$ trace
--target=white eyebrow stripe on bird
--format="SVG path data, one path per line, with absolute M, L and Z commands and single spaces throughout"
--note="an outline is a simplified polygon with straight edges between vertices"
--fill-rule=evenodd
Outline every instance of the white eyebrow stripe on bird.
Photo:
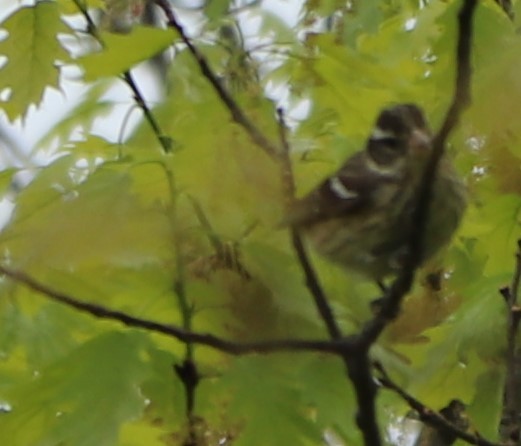
M 375 140 L 382 140 L 392 138 L 392 139 L 396 138 L 396 134 L 392 131 L 386 130 L 384 130 L 378 127 L 375 127 L 371 135 L 370 139 Z
M 328 181 L 330 188 L 339 198 L 348 200 L 349 199 L 353 199 L 358 197 L 358 193 L 347 188 L 337 176 L 332 176 Z

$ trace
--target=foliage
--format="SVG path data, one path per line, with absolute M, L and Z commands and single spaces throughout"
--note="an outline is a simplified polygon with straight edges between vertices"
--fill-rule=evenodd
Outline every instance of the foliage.
M 142 318 L 215 334 L 234 341 L 325 337 L 324 327 L 314 308 L 286 230 L 279 228 L 284 202 L 279 165 L 256 146 L 236 123 L 174 31 L 137 25 L 129 33 L 100 32 L 88 37 L 77 7 L 85 2 L 49 0 L 18 8 L 0 24 L 7 34 L 0 43 L 0 52 L 7 60 L 0 70 L 2 107 L 8 120 L 24 119 L 31 107 L 40 104 L 45 88 L 59 88 L 58 64 L 74 64 L 84 71 L 85 98 L 32 151 L 46 154 L 48 162 L 36 168 L 31 182 L 14 195 L 14 211 L 0 234 L 2 262 L 64 294 Z M 0 403 L 0 434 L 12 446 L 77 445 L 319 445 L 325 432 L 348 444 L 362 443 L 354 427 L 355 399 L 339 359 L 324 354 L 294 353 L 237 357 L 194 344 L 192 356 L 200 375 L 192 418 L 186 417 L 186 388 L 174 367 L 187 358 L 186 345 L 168 337 L 93 318 L 58 304 L 14 281 L 2 279 L 0 306 Z M 324 2 L 307 0 L 293 28 L 254 2 L 239 14 L 231 1 L 210 1 L 198 12 L 200 28 L 192 39 L 243 110 L 272 141 L 277 141 L 276 107 L 283 106 L 294 130 L 289 135 L 299 196 L 309 190 L 363 144 L 378 110 L 390 103 L 413 101 L 423 106 L 436 129 L 452 97 L 458 0 L 418 2 L 403 0 Z M 520 62 L 521 40 L 514 24 L 492 0 L 479 3 L 473 52 L 473 103 L 448 148 L 469 187 L 470 209 L 451 247 L 422 273 L 441 275 L 440 291 L 419 280 L 402 313 L 373 351 L 403 386 L 428 405 L 439 409 L 455 397 L 467 403 L 475 429 L 494 440 L 502 407 L 506 314 L 498 289 L 511 280 L 516 240 L 521 236 L 521 128 L 516 109 L 521 100 Z M 117 144 L 89 132 L 96 118 L 111 119 L 107 77 L 119 82 L 129 69 L 166 49 L 171 48 L 162 101 L 151 110 L 163 134 L 174 140 L 172 153 L 165 153 L 146 119 L 129 138 Z M 369 304 L 379 289 L 318 258 L 312 258 L 344 331 L 353 332 L 370 315 Z M 399 397 L 386 393 L 380 418 L 386 426 L 408 409 Z M 0 192 L 7 197 L 11 178 L 27 166 L 5 166 L 0 175 Z M 106 7 L 106 2 L 88 2 L 91 14 Z M 287 88 L 287 100 L 273 100 L 281 87 Z M 256 36 L 249 39 L 243 29 L 245 19 Z M 135 108 L 133 93 L 128 92 L 128 109 Z M 72 24 L 79 17 L 84 31 Z M 81 56 L 71 41 L 82 46 Z

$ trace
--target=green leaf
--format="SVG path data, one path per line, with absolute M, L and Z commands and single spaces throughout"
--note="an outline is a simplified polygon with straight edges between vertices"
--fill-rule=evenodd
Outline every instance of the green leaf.
M 296 358 L 282 355 L 272 355 L 268 357 L 245 357 L 236 359 L 218 381 L 204 383 L 200 393 L 202 406 L 207 408 L 227 402 L 227 423 L 232 426 L 241 426 L 234 444 L 250 446 L 272 444 L 313 445 L 320 444 L 322 433 L 320 427 L 313 422 L 306 403 L 300 399 L 303 387 L 314 384 L 297 380 L 295 374 L 303 363 Z
M 19 172 L 19 169 L 14 168 L 11 168 L 0 171 L 0 197 L 2 197 L 7 193 L 9 189 L 12 185 L 13 176 L 18 172 Z
M 103 51 L 85 56 L 79 59 L 79 61 L 85 69 L 85 80 L 90 81 L 105 77 L 117 76 L 129 70 L 135 65 L 152 57 L 165 49 L 173 43 L 175 36 L 174 30 L 168 29 L 149 28 L 141 26 L 134 28 L 130 34 L 117 34 L 107 33 L 102 35 L 102 39 L 104 46 Z
M 376 33 L 379 27 L 382 23 L 383 16 L 382 5 L 380 2 L 367 2 L 361 1 L 356 3 L 355 10 L 350 14 L 344 14 L 344 17 L 340 18 L 340 22 L 337 28 L 342 40 L 352 47 L 355 47 L 359 38 L 368 34 Z
M 140 416 L 145 406 L 145 401 L 139 390 L 139 385 L 146 375 L 143 362 L 140 358 L 141 337 L 131 333 L 124 334 L 113 332 L 101 336 L 86 343 L 80 348 L 45 368 L 38 370 L 36 376 L 10 390 L 6 397 L 13 410 L 0 416 L 0 429 L 12 446 L 23 446 L 41 444 L 73 444 L 77 446 L 115 446 L 121 423 Z
M 147 422 L 137 421 L 138 422 L 126 423 L 122 428 L 119 437 L 118 446 L 165 446 L 165 441 L 164 439 L 167 435 L 162 427 Z
M 131 192 L 132 177 L 127 172 L 101 167 L 80 184 L 60 184 L 58 178 L 51 175 L 44 181 L 43 177 L 28 186 L 19 199 L 19 206 L 11 223 L 4 231 L 0 238 L 19 260 L 24 258 L 31 263 L 60 268 L 105 264 L 111 262 L 129 265 L 157 261 L 158 257 L 169 256 L 170 250 L 166 243 L 170 230 L 168 220 L 162 210 L 151 206 L 143 207 L 135 194 Z M 66 167 L 72 161 L 65 157 L 56 161 Z M 60 172 L 70 181 L 70 171 Z M 34 201 L 41 201 L 41 206 L 35 206 Z
M 173 366 L 182 362 L 180 358 L 167 351 L 161 350 L 154 346 L 150 346 L 147 351 L 149 372 L 149 377 L 143 384 L 141 388 L 143 394 L 153 402 L 149 407 L 146 414 L 147 419 L 152 420 L 156 425 L 160 425 L 165 430 L 176 431 L 180 429 L 185 420 L 185 407 L 184 388 L 175 371 Z
M 74 0 L 57 0 L 58 5 L 60 6 L 61 10 L 64 14 L 77 14 L 80 12 L 77 5 Z M 105 0 L 82 0 L 80 4 L 82 4 L 88 9 L 103 9 L 105 6 Z
M 9 357 L 17 345 L 19 340 L 21 323 L 23 319 L 23 315 L 17 305 L 5 298 L 0 304 L 0 355 L 4 360 Z M 1 288 L 3 296 L 8 294 L 8 289 L 3 283 Z
M 276 49 L 276 44 L 287 45 L 296 43 L 297 39 L 293 29 L 289 27 L 287 22 L 282 19 L 276 12 L 261 8 L 255 11 L 255 17 L 261 20 L 259 32 L 261 35 L 270 36 L 276 36 L 276 40 L 274 43 L 274 49 Z
M 88 90 L 78 104 L 69 111 L 66 116 L 51 128 L 34 146 L 35 150 L 45 149 L 53 143 L 58 144 L 59 147 L 63 147 L 69 140 L 72 134 L 81 131 L 84 136 L 89 134 L 95 119 L 106 117 L 113 111 L 114 104 L 107 100 L 103 100 L 102 97 L 110 87 L 109 83 L 101 83 L 94 86 Z M 85 148 L 90 144 L 82 144 Z M 90 145 L 97 145 L 91 142 Z
M 121 147 L 120 145 L 112 143 L 103 138 L 91 135 L 84 141 L 75 142 L 71 150 L 78 159 L 83 159 L 88 162 L 90 166 L 94 166 L 99 163 L 102 159 L 107 161 L 116 160 L 120 157 Z
M 505 305 L 498 291 L 500 286 L 509 279 L 508 275 L 489 277 L 481 277 L 462 289 L 464 302 L 446 323 L 423 332 L 430 342 L 423 347 L 419 346 L 410 349 L 410 352 L 421 348 L 423 355 L 421 368 L 410 376 L 412 390 L 415 395 L 426 400 L 431 405 L 442 407 L 451 399 L 458 398 L 469 404 L 478 392 L 477 382 L 482 374 L 488 373 L 489 368 L 500 361 L 504 353 L 506 334 Z
M 315 355 L 308 360 L 299 371 L 298 379 L 303 383 L 302 401 L 314 412 L 317 424 L 332 430 L 348 444 L 359 444 L 361 440 L 359 433 L 351 428 L 349 421 L 354 419 L 356 415 L 356 408 L 355 397 L 351 385 L 346 380 L 345 364 L 339 359 L 320 355 Z
M 49 165 L 40 169 L 33 181 L 18 195 L 17 204 L 8 227 L 3 230 L 8 231 L 9 226 L 14 224 L 18 225 L 42 209 L 53 204 L 57 200 L 63 196 L 63 191 L 72 189 L 73 182 L 69 175 L 70 170 L 76 162 L 75 158 L 71 156 L 63 156 L 56 159 Z M 1 235 L 0 239 L 5 240 Z
M 62 306 L 54 303 L 49 304 L 42 299 L 42 305 L 38 312 L 32 316 L 25 315 L 18 326 L 20 342 L 24 344 L 27 355 L 29 366 L 38 370 L 68 353 L 77 346 L 75 339 L 76 332 L 81 326 L 76 313 L 69 311 Z M 64 333 L 69 333 L 69 336 L 64 336 Z
M 487 258 L 484 271 L 484 275 L 491 276 L 511 271 L 513 267 L 513 256 L 517 245 L 517 241 L 521 236 L 521 198 L 516 195 L 497 195 L 479 209 L 472 209 L 465 220 L 462 230 L 466 236 L 476 238 L 475 250 L 476 254 Z
M 305 286 L 301 270 L 288 254 L 266 243 L 246 243 L 243 250 L 246 268 L 256 277 L 272 292 L 276 306 L 280 312 L 298 318 L 301 326 L 309 330 L 310 326 L 316 327 L 319 323 L 315 309 L 312 304 L 312 300 L 309 296 L 309 292 Z
M 204 7 L 204 11 L 209 20 L 213 21 L 216 20 L 221 20 L 226 14 L 228 10 L 230 2 L 229 0 L 209 0 Z
M 497 441 L 499 433 L 498 428 L 501 419 L 504 400 L 504 370 L 496 365 L 496 367 L 492 366 L 477 379 L 476 384 L 476 393 L 472 401 L 468 410 L 472 424 L 478 428 L 480 435 L 491 441 Z
M 40 104 L 46 87 L 58 87 L 59 71 L 56 66 L 57 60 L 66 61 L 70 58 L 59 43 L 57 38 L 58 34 L 67 30 L 60 18 L 58 5 L 54 2 L 42 1 L 31 7 L 23 7 L 17 10 L 2 23 L 1 27 L 9 33 L 8 37 L 0 43 L 0 55 L 7 56 L 7 62 L 0 70 L 0 84 L 3 89 L 9 88 L 11 92 L 9 99 L 3 103 L 3 108 L 11 120 L 21 115 L 24 117 L 30 104 Z

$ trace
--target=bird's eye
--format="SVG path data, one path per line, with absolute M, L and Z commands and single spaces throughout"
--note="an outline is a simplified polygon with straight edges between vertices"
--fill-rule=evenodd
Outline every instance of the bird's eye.
M 386 138 L 380 139 L 379 142 L 381 145 L 391 149 L 398 149 L 400 146 L 398 139 L 394 137 L 388 137 Z
M 398 137 L 387 137 L 376 140 L 370 139 L 367 148 L 369 155 L 373 160 L 375 162 L 380 165 L 388 165 L 404 155 L 404 145 L 400 141 Z

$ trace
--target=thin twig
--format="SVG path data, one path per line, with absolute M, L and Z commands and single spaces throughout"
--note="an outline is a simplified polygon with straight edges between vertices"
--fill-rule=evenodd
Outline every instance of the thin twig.
M 241 260 L 238 248 L 238 243 L 234 242 L 232 244 L 223 242 L 219 237 L 213 227 L 209 219 L 206 215 L 202 207 L 196 198 L 188 194 L 187 197 L 191 203 L 198 220 L 215 253 L 207 259 L 217 259 L 217 267 L 226 269 L 237 272 L 244 280 L 251 280 L 251 275 Z M 247 233 L 250 229 L 248 227 Z
M 87 32 L 91 35 L 97 40 L 101 43 L 101 39 L 100 37 L 95 23 L 88 12 L 87 7 L 81 0 L 72 0 L 77 8 L 84 17 L 87 23 Z
M 519 295 L 519 290 L 521 279 L 521 238 L 517 243 L 517 250 L 515 255 L 516 257 L 516 264 L 515 271 L 513 276 L 512 283 L 510 288 L 511 302 L 512 305 L 517 305 L 519 301 L 518 297 Z
M 193 306 L 189 300 L 186 291 L 186 286 L 185 263 L 182 253 L 182 238 L 180 235 L 180 225 L 178 211 L 178 204 L 179 194 L 174 175 L 170 165 L 163 164 L 169 188 L 170 200 L 170 204 L 168 208 L 168 215 L 173 232 L 172 245 L 175 258 L 175 277 L 173 283 L 173 290 L 176 296 L 182 320 L 182 327 L 185 332 L 191 332 L 194 314 L 194 310 Z M 190 340 L 185 340 L 185 352 L 183 361 L 179 364 L 174 364 L 174 369 L 184 388 L 186 405 L 185 403 L 186 416 L 188 424 L 188 436 L 185 446 L 196 445 L 196 431 L 194 423 L 195 398 L 197 387 L 200 381 L 200 377 L 197 365 L 194 359 L 194 343 Z
M 519 357 L 519 349 L 517 343 L 517 338 L 521 316 L 521 310 L 518 299 L 521 274 L 521 241 L 519 239 L 516 254 L 516 263 L 512 281 L 510 287 L 499 290 L 505 299 L 508 313 L 507 334 L 506 369 L 506 374 L 504 388 L 504 403 L 502 421 L 500 428 L 501 435 L 503 441 L 513 441 L 516 445 L 519 441 L 521 427 L 520 420 L 521 406 L 519 400 L 519 378 L 520 374 L 519 367 L 521 361 Z
M 233 355 L 241 355 L 258 353 L 313 351 L 336 354 L 347 354 L 352 348 L 349 342 L 342 340 L 337 342 L 333 341 L 315 340 L 285 339 L 244 343 L 235 342 L 223 339 L 213 335 L 188 331 L 179 327 L 133 316 L 121 311 L 113 310 L 100 305 L 84 302 L 69 295 L 55 290 L 48 286 L 41 283 L 23 272 L 0 265 L 0 273 L 36 292 L 40 293 L 52 300 L 58 302 L 81 312 L 89 314 L 97 318 L 117 321 L 129 327 L 143 329 L 150 332 L 160 333 L 183 342 L 197 343 Z
M 123 74 L 123 78 L 133 93 L 133 97 L 136 103 L 141 109 L 164 153 L 168 153 L 171 152 L 173 143 L 172 138 L 164 134 L 151 110 L 146 104 L 145 100 L 136 83 L 130 71 L 125 71 Z
M 380 362 L 374 362 L 373 366 L 379 373 L 377 379 L 379 384 L 383 387 L 396 393 L 413 409 L 418 413 L 422 421 L 438 430 L 447 432 L 468 443 L 481 446 L 501 446 L 500 444 L 494 443 L 487 440 L 478 435 L 474 435 L 466 431 L 462 430 L 450 422 L 441 414 L 425 405 L 408 393 L 392 380 Z
M 281 158 L 281 176 L 285 200 L 288 205 L 295 199 L 295 191 L 296 190 L 292 166 L 291 159 L 291 150 L 287 135 L 288 130 L 285 119 L 284 110 L 281 108 L 277 108 L 277 112 L 279 133 L 279 138 L 281 142 L 283 150 Z
M 164 153 L 170 153 L 172 146 L 172 139 L 164 134 L 149 107 L 147 106 L 143 95 L 139 89 L 130 71 L 128 70 L 123 73 L 122 78 L 131 90 L 136 103 L 142 111 Z M 93 37 L 102 45 L 104 44 L 95 23 L 89 13 L 86 6 L 82 2 L 81 0 L 73 0 L 74 3 L 87 22 L 87 32 Z
M 295 228 L 291 228 L 290 231 L 292 244 L 304 273 L 306 285 L 310 291 L 317 309 L 327 328 L 329 334 L 332 339 L 337 339 L 341 337 L 341 332 L 330 307 L 325 294 L 321 286 L 317 275 L 312 266 L 299 233 Z M 279 137 L 284 151 L 281 157 L 282 175 L 282 181 L 284 189 L 286 202 L 290 203 L 294 200 L 295 186 L 290 156 L 290 148 L 286 133 L 287 131 L 283 110 L 278 108 Z
M 332 310 L 328 303 L 327 298 L 321 286 L 317 275 L 312 266 L 306 253 L 302 239 L 296 229 L 291 229 L 291 233 L 292 243 L 305 276 L 306 285 L 310 291 L 314 300 L 315 305 L 322 319 L 326 325 L 329 334 L 332 339 L 338 339 L 342 337 L 342 334 L 333 314 Z
M 254 143 L 270 156 L 276 158 L 280 157 L 280 149 L 271 142 L 265 136 L 246 115 L 222 84 L 210 67 L 206 59 L 196 46 L 195 47 L 187 36 L 183 28 L 176 18 L 171 6 L 167 0 L 155 0 L 155 2 L 163 11 L 167 18 L 168 26 L 176 30 L 179 34 L 182 40 L 196 61 L 203 75 L 210 83 L 223 103 L 228 109 L 234 121 L 242 127 L 243 127 Z
M 224 255 L 225 247 L 224 249 L 224 244 L 217 235 L 209 220 L 204 212 L 202 207 L 196 198 L 188 194 L 188 198 L 193 208 L 200 225 L 203 229 L 208 240 L 212 246 L 217 255 Z

